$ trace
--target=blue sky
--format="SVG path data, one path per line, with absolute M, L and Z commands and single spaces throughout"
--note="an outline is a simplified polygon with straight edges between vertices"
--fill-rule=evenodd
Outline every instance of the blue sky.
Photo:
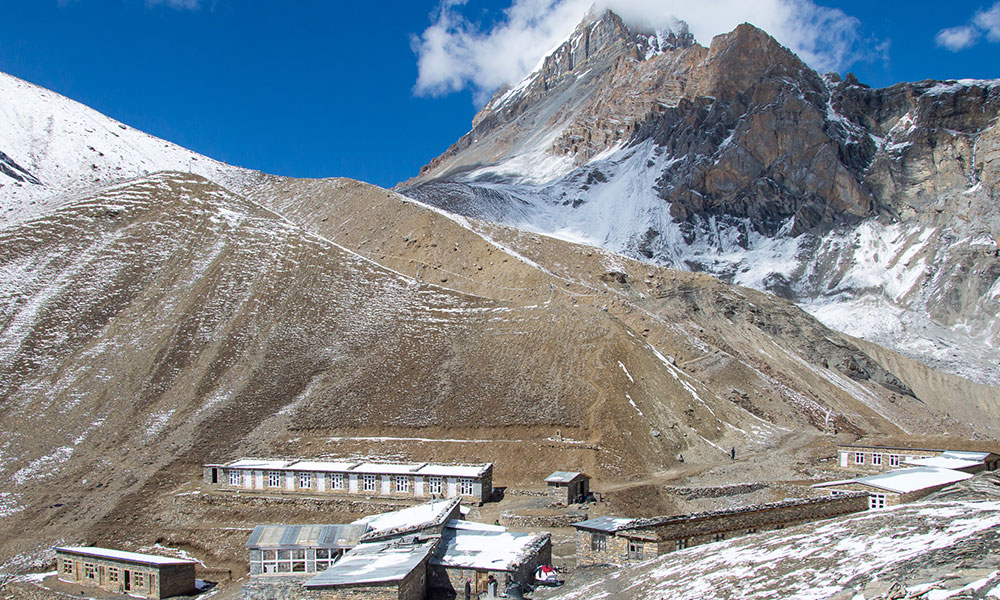
M 469 129 L 476 106 L 498 82 L 530 67 L 539 51 L 573 25 L 580 0 L 449 1 L 399 0 L 361 3 L 320 1 L 264 2 L 249 0 L 4 0 L 4 29 L 0 36 L 0 70 L 57 91 L 135 127 L 220 160 L 273 173 L 302 177 L 347 176 L 389 187 L 410 176 Z M 855 72 L 862 81 L 875 86 L 929 78 L 1000 78 L 1000 1 L 902 2 L 739 0 L 738 6 L 753 9 L 730 17 L 774 24 L 768 30 L 786 44 L 811 54 L 811 62 Z M 676 15 L 690 20 L 700 42 L 728 23 L 703 10 L 702 14 Z M 654 0 L 607 0 L 641 12 Z M 659 0 L 657 9 L 672 6 L 672 0 Z M 798 7 L 795 14 L 784 13 L 790 4 Z

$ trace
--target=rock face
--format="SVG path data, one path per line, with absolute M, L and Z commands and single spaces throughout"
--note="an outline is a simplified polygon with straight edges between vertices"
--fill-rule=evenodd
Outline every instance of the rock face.
M 873 90 L 851 76 L 819 75 L 761 30 L 746 24 L 715 38 L 707 49 L 694 43 L 687 33 L 650 35 L 632 32 L 614 13 L 585 19 L 575 33 L 516 88 L 499 91 L 475 118 L 472 130 L 400 188 L 405 194 L 450 210 L 598 245 L 650 262 L 703 272 L 788 297 L 834 327 L 888 345 L 909 355 L 985 383 L 1000 384 L 1000 319 L 1000 214 L 996 201 L 1000 147 L 1000 81 L 920 82 Z M 663 41 L 652 47 L 635 42 L 642 39 Z

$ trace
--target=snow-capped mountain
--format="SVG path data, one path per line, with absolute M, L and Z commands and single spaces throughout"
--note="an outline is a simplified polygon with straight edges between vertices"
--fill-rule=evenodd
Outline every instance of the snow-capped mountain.
M 794 301 L 836 329 L 889 346 L 906 355 L 984 383 L 1000 384 L 1000 213 L 996 201 L 1000 170 L 1000 81 L 927 81 L 873 90 L 849 76 L 819 75 L 764 32 L 746 24 L 702 47 L 686 33 L 638 32 L 611 12 L 587 18 L 567 40 L 516 87 L 499 91 L 474 119 L 472 130 L 400 188 L 407 195 L 452 211 L 596 246 L 674 268 L 707 272 L 737 284 L 767 290 Z
M 222 163 L 132 128 L 68 98 L 4 73 L 0 74 L 0 168 L 0 227 L 19 222 L 66 202 L 69 198 L 116 183 L 160 171 L 177 171 L 198 174 L 223 185 L 231 184 L 250 175 L 251 171 Z

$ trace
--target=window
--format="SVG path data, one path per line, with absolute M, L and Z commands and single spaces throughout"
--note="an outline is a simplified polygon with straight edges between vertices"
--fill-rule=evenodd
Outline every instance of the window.
M 64 558 L 62 560 L 62 569 L 63 573 L 72 574 L 74 571 L 74 563 L 71 561 Z
M 675 541 L 675 551 L 686 549 L 688 546 L 688 539 L 679 539 Z
M 286 573 L 291 572 L 291 550 L 277 550 L 277 573 Z
M 459 495 L 469 496 L 474 494 L 473 479 L 467 478 L 460 478 L 458 481 Z
M 410 484 L 411 478 L 407 476 L 394 476 L 394 491 L 397 493 L 409 493 L 411 488 Z
M 291 572 L 306 572 L 305 549 L 291 550 L 292 559 Z
M 268 487 L 275 488 L 281 488 L 281 472 L 277 471 L 268 471 L 267 483 Z
M 96 569 L 95 564 L 91 563 L 84 563 L 84 577 L 87 579 L 96 579 Z
M 144 573 L 140 572 L 132 572 L 132 589 L 143 588 L 145 583 L 144 580 Z
M 869 509 L 880 509 L 886 507 L 886 494 L 870 494 L 869 499 Z
M 601 552 L 606 551 L 607 547 L 607 535 L 602 533 L 591 533 L 591 547 L 592 551 L 597 552 Z
M 750 528 L 747 530 L 747 534 L 753 534 L 757 533 L 757 528 Z
M 337 490 L 343 490 L 345 486 L 344 473 L 330 473 L 330 489 Z
M 262 553 L 262 564 L 261 573 L 277 573 L 277 551 L 273 550 L 264 550 Z
M 854 455 L 854 460 L 855 464 L 859 464 L 860 465 L 865 463 L 864 456 L 865 456 L 863 452 L 855 452 Z
M 107 573 L 107 578 L 109 582 L 119 582 L 119 570 L 113 567 L 109 567 Z
M 900 464 L 900 458 L 902 458 L 898 455 L 892 455 L 890 454 L 888 458 L 889 458 L 889 466 L 892 467 L 898 467 Z
M 228 473 L 229 485 L 234 486 L 241 486 L 241 472 L 237 470 L 230 470 Z
M 641 542 L 629 540 L 628 545 L 628 558 L 631 560 L 643 560 L 644 558 L 643 554 L 644 544 Z
M 433 476 L 428 478 L 428 494 L 441 494 L 443 489 L 443 481 L 442 477 L 437 476 Z
M 322 571 L 336 563 L 340 555 L 338 551 L 334 549 L 321 549 L 316 549 L 316 571 Z
M 298 484 L 300 489 L 312 489 L 312 473 L 305 472 L 301 472 L 298 476 Z
M 714 543 L 715 542 L 723 541 L 725 538 L 724 534 L 720 533 L 716 533 L 718 534 L 714 534 L 713 539 Z
M 373 474 L 364 474 L 362 477 L 362 490 L 366 492 L 372 492 L 376 491 L 376 476 Z
M 872 456 L 872 465 L 879 466 L 883 465 L 882 464 L 882 454 L 880 453 L 873 453 Z

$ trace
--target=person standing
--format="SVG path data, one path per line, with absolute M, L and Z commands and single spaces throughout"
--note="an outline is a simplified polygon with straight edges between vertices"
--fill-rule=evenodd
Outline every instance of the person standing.
M 490 598 L 497 598 L 497 591 L 498 583 L 496 579 L 492 573 L 488 577 L 487 582 L 487 586 L 488 594 Z
M 464 594 L 465 600 L 471 600 L 471 579 L 467 578 L 465 582 L 464 589 Z

